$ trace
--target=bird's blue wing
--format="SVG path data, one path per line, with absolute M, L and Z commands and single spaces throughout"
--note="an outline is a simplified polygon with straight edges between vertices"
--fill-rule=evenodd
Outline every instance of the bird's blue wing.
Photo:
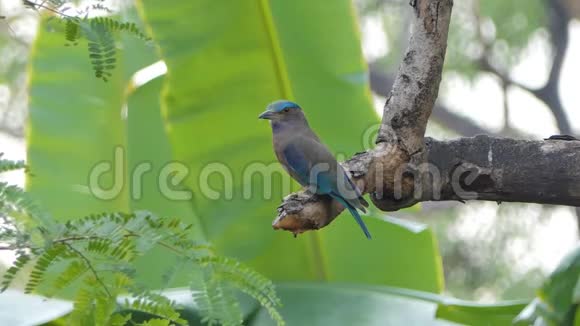
M 282 153 L 287 163 L 287 167 L 293 171 L 295 175 L 299 182 L 303 185 L 307 185 L 309 182 L 309 163 L 304 154 L 296 145 L 290 143 L 283 149 Z
M 295 144 L 288 144 L 284 150 L 283 153 L 287 163 L 299 180 L 298 181 L 303 185 L 313 186 L 317 193 L 322 194 L 328 194 L 336 190 L 336 177 L 333 176 L 329 165 L 320 165 L 318 171 L 314 171 L 316 180 L 310 180 L 312 166 L 316 165 L 308 159 L 308 155 L 303 151 L 304 147 L 300 147 Z

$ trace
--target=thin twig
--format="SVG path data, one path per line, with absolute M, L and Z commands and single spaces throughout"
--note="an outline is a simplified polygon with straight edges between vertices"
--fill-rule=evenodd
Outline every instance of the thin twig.
M 44 1 L 41 3 L 37 3 L 34 1 L 25 1 L 36 7 L 37 6 L 39 7 L 47 10 L 61 16 L 74 19 L 79 17 L 72 16 L 58 10 L 52 8 L 43 4 L 46 2 Z
M 556 0 L 550 0 L 547 5 L 550 12 L 550 24 L 549 28 L 554 56 L 548 80 L 544 86 L 540 88 L 531 88 L 512 79 L 507 72 L 502 71 L 490 63 L 490 44 L 486 41 L 478 28 L 478 37 L 480 42 L 484 48 L 484 53 L 482 57 L 479 61 L 479 65 L 482 70 L 493 74 L 504 84 L 511 86 L 515 86 L 531 94 L 544 103 L 552 113 L 556 121 L 560 133 L 569 134 L 573 133 L 569 120 L 564 109 L 558 92 L 559 88 L 559 80 L 566 51 L 569 43 L 568 26 L 570 19 L 566 11 L 560 3 Z M 478 21 L 478 26 L 481 25 L 477 12 L 475 11 L 475 16 Z
M 504 132 L 508 133 L 511 128 L 509 118 L 509 97 L 508 99 L 509 86 L 507 83 L 503 82 L 502 81 L 501 85 L 503 96 L 503 120 L 504 118 L 503 132 Z
M 66 242 L 63 243 L 65 244 L 68 248 L 74 252 L 84 261 L 86 265 L 91 271 L 96 280 L 97 280 L 104 289 L 107 294 L 109 298 L 113 298 L 113 296 L 110 292 L 105 284 L 99 276 L 97 272 L 92 265 L 89 259 L 78 250 L 75 248 L 70 244 Z

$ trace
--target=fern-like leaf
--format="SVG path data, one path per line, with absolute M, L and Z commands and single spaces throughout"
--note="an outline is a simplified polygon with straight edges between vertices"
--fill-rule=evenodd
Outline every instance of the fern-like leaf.
M 94 298 L 94 287 L 91 285 L 87 285 L 78 290 L 75 296 L 73 310 L 70 314 L 68 318 L 68 323 L 72 325 L 90 325 L 94 318 L 93 306 Z
M 90 59 L 96 77 L 108 82 L 108 78 L 112 75 L 111 71 L 114 70 L 116 61 L 116 45 L 112 33 L 103 21 L 96 19 L 85 21 L 81 21 L 80 26 L 88 42 L 89 59 Z
M 243 321 L 243 317 L 238 303 L 235 298 L 232 288 L 226 283 L 213 277 L 215 273 L 201 270 L 192 272 L 190 283 L 190 288 L 192 292 L 192 297 L 202 316 L 202 321 L 209 325 L 241 325 Z
M 144 290 L 130 299 L 126 299 L 122 307 L 123 308 L 129 310 L 135 310 L 147 313 L 154 316 L 163 318 L 175 324 L 186 325 L 188 322 L 181 318 L 180 314 L 175 309 L 175 304 L 162 295 L 151 292 L 147 290 Z
M 58 8 L 64 5 L 67 1 L 65 0 L 47 0 L 47 2 L 51 4 L 54 8 Z
M 52 288 L 47 292 L 48 297 L 56 295 L 60 291 L 65 288 L 71 285 L 75 281 L 83 277 L 89 269 L 87 265 L 83 262 L 79 260 L 71 260 L 61 274 L 54 280 Z
M 64 245 L 57 245 L 51 247 L 42 254 L 39 257 L 36 261 L 30 274 L 29 279 L 25 287 L 25 293 L 30 293 L 34 291 L 43 278 L 48 268 L 53 264 L 59 260 L 62 259 L 61 254 L 66 250 Z
M 121 22 L 109 17 L 95 17 L 97 18 L 86 19 L 79 21 L 71 19 L 67 22 L 66 29 L 66 37 L 69 42 L 78 40 L 79 31 L 82 31 L 88 42 L 89 59 L 92 65 L 96 77 L 106 81 L 112 76 L 112 72 L 115 68 L 117 59 L 116 56 L 117 52 L 114 38 L 113 36 L 115 32 L 125 32 L 147 42 L 151 39 L 142 32 L 135 23 L 129 22 Z
M 67 322 L 71 325 L 106 325 L 107 323 L 114 314 L 117 308 L 116 302 L 109 292 L 105 291 L 94 276 L 84 277 L 83 285 L 77 292 L 74 301 L 73 311 L 70 314 Z
M 65 20 L 65 38 L 68 43 L 67 45 L 77 45 L 78 41 L 81 36 L 81 31 L 78 19 L 70 18 Z
M 108 17 L 97 17 L 92 20 L 100 24 L 104 25 L 110 32 L 126 32 L 144 41 L 149 41 L 151 38 L 144 34 L 138 27 L 135 23 L 131 22 L 121 22 L 115 19 Z
M 25 161 L 15 161 L 2 159 L 3 153 L 0 153 L 0 173 L 18 170 L 27 168 L 24 162 Z
M 168 326 L 173 324 L 169 321 L 169 320 L 157 318 L 153 318 L 137 325 L 142 326 Z
M 110 326 L 124 326 L 128 324 L 132 317 L 132 315 L 130 314 L 126 314 L 116 313 L 111 316 L 109 323 Z
M 43 241 L 41 246 L 21 245 L 14 264 L 5 274 L 1 285 L 4 289 L 10 285 L 19 271 L 29 262 L 34 262 L 24 291 L 31 292 L 41 287 L 51 296 L 75 284 L 80 285 L 76 293 L 73 310 L 67 323 L 73 325 L 120 325 L 130 317 L 122 312 L 138 311 L 153 315 L 150 324 L 160 323 L 162 319 L 171 324 L 186 324 L 177 311 L 176 304 L 161 294 L 135 284 L 134 260 L 156 246 L 166 249 L 177 258 L 177 263 L 163 278 L 166 287 L 184 266 L 193 267 L 188 273 L 191 277 L 192 296 L 197 304 L 205 322 L 209 324 L 240 325 L 243 317 L 235 295 L 239 289 L 255 298 L 280 326 L 283 322 L 276 308 L 279 304 L 272 282 L 236 261 L 217 256 L 209 246 L 192 241 L 189 236 L 191 226 L 185 225 L 177 218 L 160 218 L 148 212 L 137 212 L 132 214 L 115 213 L 95 214 L 61 224 L 51 229 L 40 227 L 33 238 Z M 21 206 L 25 193 L 20 189 L 0 183 L 0 215 L 9 208 Z M 123 293 L 129 293 L 132 297 L 119 307 L 116 299 Z M 17 229 L 7 229 L 9 234 L 15 233 Z
M 97 4 L 93 4 L 91 7 L 92 10 L 96 10 L 105 12 L 105 13 L 109 14 L 113 13 L 113 10 L 108 7 L 105 6 L 105 5 L 98 3 Z
M 274 285 L 270 280 L 246 266 L 237 261 L 229 259 L 225 257 L 217 256 L 207 256 L 197 260 L 203 266 L 208 266 L 212 268 L 215 275 L 225 281 L 230 283 L 236 288 L 252 297 L 260 303 L 266 310 L 274 321 L 279 325 L 285 325 L 282 317 L 276 308 L 282 304 L 276 294 Z
M 25 219 L 30 219 L 36 224 L 48 229 L 54 228 L 54 222 L 47 213 L 38 206 L 30 196 L 19 187 L 14 185 L 10 185 L 0 181 L 0 215 L 13 216 L 21 216 L 23 221 Z
M 4 292 L 9 286 L 12 282 L 18 273 L 31 259 L 30 255 L 23 254 L 18 256 L 11 267 L 4 273 L 2 282 L 0 292 Z

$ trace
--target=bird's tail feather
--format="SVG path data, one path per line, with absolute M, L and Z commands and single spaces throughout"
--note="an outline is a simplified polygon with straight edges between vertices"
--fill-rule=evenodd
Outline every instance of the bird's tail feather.
M 367 210 L 366 209 L 369 205 L 367 201 L 361 196 L 357 198 L 352 198 L 352 199 L 341 197 L 341 199 L 345 200 L 348 204 L 354 208 L 358 209 L 365 213 L 366 213 Z
M 349 184 L 355 192 L 358 198 L 354 201 L 349 201 L 349 202 L 353 207 L 357 208 L 366 213 L 366 209 L 364 209 L 369 207 L 369 206 L 368 202 L 363 198 L 362 194 L 358 188 L 354 183 L 349 176 L 346 171 L 344 171 L 344 175 Z
M 358 199 L 359 201 L 362 205 L 363 206 L 367 208 L 369 207 L 369 203 L 362 197 L 362 194 Z
M 366 226 L 359 213 L 355 207 L 354 207 L 341 197 L 337 196 L 331 196 L 335 199 L 341 203 L 344 207 L 348 209 L 351 214 L 355 219 L 358 224 L 363 231 L 367 239 L 371 239 L 371 235 Z

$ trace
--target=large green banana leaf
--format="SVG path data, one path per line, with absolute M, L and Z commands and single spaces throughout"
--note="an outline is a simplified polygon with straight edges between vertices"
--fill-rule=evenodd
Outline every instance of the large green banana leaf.
M 423 292 L 387 287 L 337 284 L 333 285 L 301 283 L 295 284 L 283 284 L 278 287 L 278 291 L 285 305 L 280 311 L 288 325 L 383 325 L 387 326 L 412 325 L 430 326 L 457 325 L 465 325 L 482 326 L 486 325 L 503 326 L 511 325 L 513 320 L 517 314 L 525 305 L 525 301 L 513 301 L 494 304 L 482 304 L 459 300 Z M 264 310 L 260 310 L 247 324 L 251 325 L 274 325 Z
M 28 162 L 31 172 L 28 176 L 27 187 L 30 193 L 60 221 L 106 211 L 128 211 L 146 209 L 164 216 L 180 216 L 185 222 L 196 224 L 189 203 L 169 201 L 159 190 L 158 174 L 172 159 L 159 108 L 162 79 L 156 79 L 135 90 L 130 78 L 134 73 L 156 61 L 155 48 L 147 45 L 142 41 L 127 37 L 122 38 L 123 49 L 112 77 L 107 83 L 93 77 L 86 46 L 65 47 L 63 34 L 58 32 L 60 25 L 51 25 L 56 31 L 50 31 L 42 24 L 32 53 L 30 73 L 30 110 L 27 140 L 28 144 Z M 139 261 L 139 274 L 154 286 L 160 282 L 163 271 L 174 262 L 166 261 L 163 252 L 155 252 Z M 98 188 L 90 179 L 91 171 L 108 165 L 111 170 L 101 173 L 98 179 Z M 146 166 L 150 167 L 146 173 L 139 173 Z M 119 187 L 114 189 L 115 182 Z
M 140 43 L 123 40 L 124 51 L 108 84 L 92 77 L 86 49 L 82 47 L 63 47 L 62 35 L 41 30 L 36 42 L 31 67 L 31 99 L 28 141 L 29 162 L 33 173 L 28 180 L 28 188 L 57 218 L 64 219 L 101 211 L 148 209 L 162 215 L 177 215 L 197 225 L 198 237 L 210 239 L 222 253 L 244 259 L 275 280 L 325 280 L 387 284 L 431 291 L 441 290 L 441 268 L 432 232 L 425 229 L 415 233 L 396 225 L 371 218 L 368 222 L 375 235 L 374 241 L 366 241 L 349 216 L 342 217 L 325 230 L 293 239 L 290 234 L 272 231 L 270 223 L 280 198 L 290 190 L 282 189 L 279 177 L 274 177 L 273 191 L 268 199 L 260 177 L 244 180 L 244 169 L 253 163 L 268 164 L 274 162 L 268 126 L 255 119 L 267 102 L 280 97 L 295 99 L 303 105 L 314 127 L 331 148 L 338 152 L 349 154 L 361 149 L 365 132 L 378 120 L 371 107 L 352 9 L 348 1 L 340 1 L 329 6 L 303 1 L 288 2 L 248 1 L 225 2 L 205 1 L 165 3 L 149 1 L 140 4 L 168 67 L 163 100 L 163 121 L 159 110 L 160 78 L 131 93 L 129 78 L 134 72 L 156 60 L 153 50 Z M 160 192 L 157 178 L 165 165 L 174 159 L 190 168 L 187 186 L 194 191 L 193 205 L 200 222 L 192 216 L 191 202 L 170 200 Z M 199 186 L 199 176 L 211 162 L 210 168 L 227 167 L 233 176 L 232 199 L 208 200 Z M 121 190 L 107 200 L 97 198 L 89 186 L 91 171 L 102 162 L 111 162 L 117 174 L 110 172 L 98 180 L 101 188 L 111 189 L 117 175 L 121 180 Z M 165 263 L 160 253 L 142 263 L 146 278 L 153 281 Z M 137 190 L 143 195 L 135 199 L 136 170 L 145 162 L 151 163 L 153 171 L 145 173 Z M 223 187 L 223 180 L 214 173 L 208 182 L 211 187 Z M 252 191 L 248 199 L 243 198 L 244 185 Z M 300 24 L 293 24 L 293 18 L 299 18 Z
M 527 301 L 511 301 L 494 304 L 483 304 L 460 300 L 424 292 L 389 287 L 336 284 L 304 283 L 289 283 L 278 285 L 278 292 L 285 304 L 280 311 L 287 325 L 403 325 L 439 326 L 448 325 L 498 326 L 505 325 L 512 325 L 512 321 L 525 305 Z M 58 316 L 65 316 L 46 325 L 61 325 L 66 323 L 66 316 L 72 309 L 72 303 L 48 300 L 48 304 L 38 305 L 35 309 L 35 314 L 17 316 L 0 313 L 0 323 L 7 324 L 17 319 L 22 324 L 46 322 Z M 164 295 L 181 306 L 181 316 L 188 321 L 190 325 L 202 325 L 201 317 L 197 308 L 190 298 L 190 291 L 187 287 L 164 291 Z M 244 325 L 275 325 L 265 310 L 248 297 L 242 295 L 240 302 L 244 317 Z M 15 291 L 9 291 L 0 296 L 0 304 L 9 305 L 11 309 L 25 311 L 30 308 L 30 303 L 37 303 L 46 298 L 22 294 Z M 151 315 L 133 312 L 133 317 L 138 321 L 149 319 Z
M 111 197 L 106 201 L 92 195 L 89 185 L 90 171 L 97 165 L 105 161 L 113 164 L 114 147 L 125 148 L 126 140 L 121 113 L 124 101 L 124 91 L 129 77 L 118 70 L 107 84 L 93 77 L 86 46 L 64 47 L 65 40 L 62 33 L 48 31 L 50 27 L 56 27 L 59 32 L 61 25 L 47 24 L 45 19 L 40 27 L 31 55 L 29 116 L 27 132 L 27 159 L 32 172 L 27 178 L 27 189 L 52 213 L 61 220 L 77 216 L 108 210 L 113 207 L 126 212 L 129 208 L 127 192 L 124 188 L 106 193 L 99 193 L 101 197 Z M 102 190 L 111 190 L 115 173 L 109 172 L 99 180 Z M 126 64 L 123 56 L 117 63 L 118 68 Z M 123 171 L 119 171 L 117 166 L 118 175 L 124 177 Z
M 295 100 L 302 105 L 314 129 L 335 152 L 349 155 L 362 149 L 364 134 L 379 121 L 372 108 L 353 8 L 350 1 L 342 0 L 329 3 L 306 0 L 288 1 L 247 0 L 233 1 L 200 0 L 196 1 L 154 1 L 144 0 L 139 2 L 142 14 L 151 31 L 168 69 L 162 107 L 174 159 L 187 165 L 191 170 L 186 183 L 193 191 L 195 212 L 199 216 L 204 234 L 224 254 L 235 256 L 249 262 L 260 271 L 277 280 L 322 280 L 387 284 L 437 292 L 442 288 L 440 261 L 433 236 L 427 229 L 416 233 L 379 220 L 366 218 L 375 238 L 368 242 L 352 220 L 346 214 L 324 230 L 303 235 L 295 239 L 289 233 L 273 232 L 270 225 L 281 197 L 286 194 L 281 177 L 275 175 L 271 192 L 265 188 L 259 176 L 249 177 L 249 170 L 259 164 L 269 165 L 275 161 L 272 151 L 269 126 L 256 118 L 268 102 L 282 97 Z

